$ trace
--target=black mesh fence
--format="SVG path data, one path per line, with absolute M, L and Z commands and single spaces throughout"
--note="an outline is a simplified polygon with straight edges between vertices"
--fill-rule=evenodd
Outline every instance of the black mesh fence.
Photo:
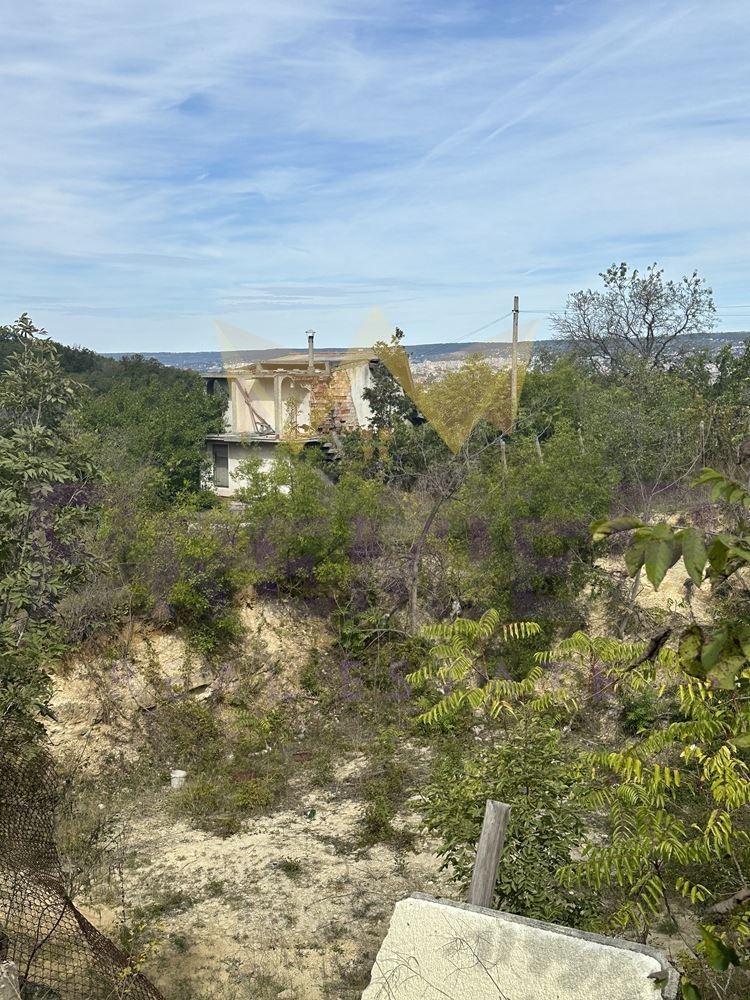
M 162 1000 L 161 995 L 142 974 L 132 972 L 126 955 L 101 933 L 77 909 L 67 894 L 60 858 L 55 846 L 55 815 L 60 802 L 60 786 L 50 754 L 6 726 L 0 732 L 0 959 L 15 962 L 19 974 L 22 1000 Z

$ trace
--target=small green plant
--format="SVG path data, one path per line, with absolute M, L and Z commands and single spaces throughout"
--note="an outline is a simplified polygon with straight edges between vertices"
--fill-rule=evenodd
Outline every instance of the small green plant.
M 363 778 L 362 787 L 365 808 L 361 823 L 361 846 L 371 846 L 379 842 L 406 849 L 413 846 L 414 836 L 408 831 L 400 830 L 393 826 L 393 820 L 409 794 L 409 769 L 397 757 L 397 737 L 393 730 L 384 730 L 378 737 L 373 745 L 369 763 Z
M 174 950 L 180 953 L 185 953 L 189 951 L 191 942 L 189 937 L 186 935 L 181 933 L 178 933 L 170 935 L 169 940 Z
M 151 922 L 163 917 L 186 912 L 196 903 L 196 899 L 186 893 L 181 889 L 176 888 L 166 890 L 156 895 L 147 903 L 133 908 L 133 919 L 142 922 L 146 921 Z
M 648 731 L 660 717 L 658 698 L 655 693 L 649 690 L 624 694 L 621 701 L 621 717 L 624 730 L 630 735 L 637 735 Z
M 312 760 L 311 773 L 312 783 L 317 787 L 324 787 L 328 786 L 333 782 L 334 774 L 333 753 L 327 748 L 320 748 L 314 755 Z
M 283 785 L 283 775 L 273 771 L 268 773 L 236 783 L 237 787 L 231 795 L 232 803 L 244 814 L 252 814 L 271 807 L 277 800 Z
M 290 721 L 284 708 L 277 708 L 261 715 L 248 712 L 241 713 L 239 730 L 235 743 L 235 754 L 238 759 L 245 759 L 262 752 L 266 752 L 270 749 L 280 749 L 287 745 L 291 737 L 290 728 Z
M 154 923 L 152 915 L 148 907 L 134 909 L 130 920 L 126 923 L 121 923 L 118 928 L 118 935 L 120 947 L 129 958 L 129 964 L 120 971 L 121 994 L 116 992 L 115 996 L 128 996 L 127 982 L 141 973 L 146 962 L 155 955 L 158 949 L 158 940 L 161 936 L 159 925 Z
M 297 880 L 301 875 L 303 871 L 303 864 L 301 859 L 292 857 L 285 857 L 277 864 L 280 871 L 292 880 Z
M 321 694 L 323 688 L 321 672 L 320 658 L 317 649 L 312 649 L 307 659 L 300 669 L 299 682 L 303 691 L 311 696 L 315 697 Z
M 226 743 L 210 705 L 189 700 L 173 700 L 157 706 L 148 719 L 147 732 L 153 753 L 163 768 L 168 764 L 180 766 L 196 765 L 201 768 L 213 767 L 225 752 Z
M 276 759 L 263 762 L 267 770 L 249 773 L 233 773 L 226 770 L 218 770 L 197 776 L 187 782 L 184 788 L 172 793 L 172 808 L 175 816 L 187 820 L 200 828 L 224 837 L 233 835 L 241 830 L 243 820 L 271 808 L 278 801 L 286 786 L 286 768 Z

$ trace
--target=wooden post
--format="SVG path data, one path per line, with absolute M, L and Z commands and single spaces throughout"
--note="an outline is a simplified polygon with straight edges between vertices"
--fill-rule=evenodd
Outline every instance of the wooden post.
M 503 467 L 503 471 L 507 474 L 508 469 L 506 447 L 505 440 L 501 438 L 500 443 L 501 458 Z
M 511 427 L 514 425 L 517 413 L 518 399 L 518 327 L 519 305 L 519 298 L 516 294 L 513 301 L 512 343 L 511 360 Z
M 540 464 L 544 464 L 543 456 L 540 441 L 537 435 L 534 440 L 536 453 Z
M 489 908 L 492 903 L 499 861 L 503 850 L 506 831 L 510 813 L 510 806 L 495 800 L 487 800 L 483 822 L 478 844 L 472 877 L 468 895 L 468 903 Z

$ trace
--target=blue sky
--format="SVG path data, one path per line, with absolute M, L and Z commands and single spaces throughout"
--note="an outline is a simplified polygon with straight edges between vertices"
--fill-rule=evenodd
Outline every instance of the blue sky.
M 561 308 L 569 291 L 595 283 L 597 273 L 620 259 L 642 268 L 656 259 L 675 277 L 697 268 L 713 285 L 724 329 L 750 329 L 750 170 L 750 17 L 745 0 L 704 3 L 615 0 L 476 2 L 246 0 L 31 3 L 3 0 L 0 40 L 0 215 L 0 323 L 27 311 L 57 339 L 106 351 L 215 349 L 214 320 L 248 332 L 238 347 L 260 340 L 296 345 L 312 326 L 321 345 L 346 345 L 375 305 L 415 343 L 457 339 L 510 309 L 514 292 L 521 296 L 525 335 L 546 335 L 545 311 Z M 507 320 L 482 335 L 508 339 Z

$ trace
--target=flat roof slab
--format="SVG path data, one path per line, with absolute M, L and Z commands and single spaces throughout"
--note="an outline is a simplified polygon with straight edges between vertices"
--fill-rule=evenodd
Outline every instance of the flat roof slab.
M 673 1000 L 677 997 L 679 977 L 660 952 L 631 942 L 582 932 L 487 909 L 417 894 L 397 902 L 387 935 L 375 961 L 370 982 L 361 1000 L 561 1000 Z M 666 972 L 667 982 L 661 986 L 649 974 Z

